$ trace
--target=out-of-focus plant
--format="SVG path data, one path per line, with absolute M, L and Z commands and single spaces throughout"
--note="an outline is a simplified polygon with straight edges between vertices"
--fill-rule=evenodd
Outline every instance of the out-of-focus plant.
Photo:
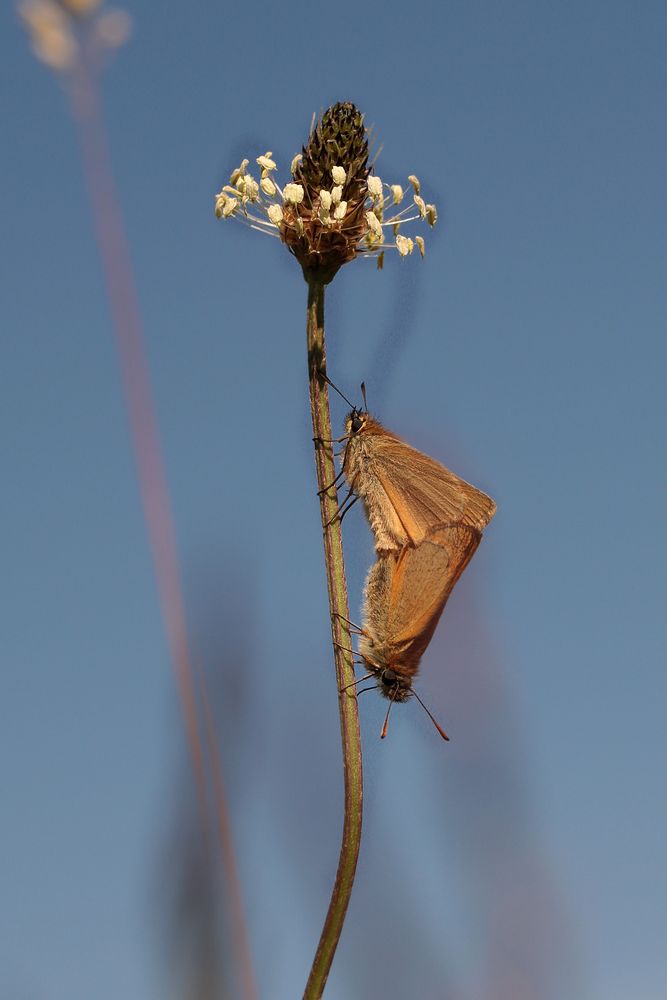
M 131 19 L 125 10 L 102 7 L 102 0 L 22 0 L 19 5 L 19 13 L 29 33 L 33 52 L 38 59 L 55 71 L 62 73 L 75 72 L 83 56 L 89 60 L 89 65 L 101 68 L 105 54 L 123 45 L 131 34 Z
M 369 164 L 369 135 L 360 112 L 351 102 L 333 104 L 312 126 L 307 143 L 291 163 L 291 180 L 281 188 L 275 176 L 278 167 L 270 151 L 256 157 L 259 179 L 248 170 L 250 159 L 244 159 L 215 198 L 215 213 L 219 218 L 240 220 L 255 229 L 277 236 L 298 260 L 308 287 L 307 320 L 307 354 L 310 402 L 325 557 L 342 740 L 344 773 L 344 821 L 338 868 L 327 915 L 304 994 L 305 1000 L 321 997 L 341 933 L 352 890 L 361 840 L 363 783 L 361 747 L 342 544 L 328 392 L 324 322 L 325 288 L 343 265 L 361 257 L 373 256 L 382 268 L 386 249 L 394 249 L 404 258 L 417 248 L 423 258 L 426 247 L 422 235 L 408 236 L 400 230 L 412 223 L 436 224 L 436 208 L 422 199 L 419 180 L 412 174 L 408 179 L 413 198 L 401 209 L 406 194 L 400 184 L 385 185 Z
M 124 386 L 136 466 L 164 628 L 167 636 L 197 792 L 201 836 L 208 833 L 207 772 L 208 763 L 215 815 L 215 839 L 219 842 L 234 914 L 235 949 L 240 968 L 245 1000 L 256 1000 L 256 990 L 244 919 L 231 832 L 212 722 L 208 709 L 203 676 L 201 682 L 206 736 L 202 736 L 186 620 L 174 526 L 144 346 L 138 298 L 108 150 L 108 143 L 97 84 L 110 52 L 122 45 L 131 34 L 131 20 L 124 11 L 104 7 L 101 0 L 21 0 L 18 10 L 28 32 L 35 56 L 58 75 L 67 92 L 78 128 L 90 204 L 107 287 Z

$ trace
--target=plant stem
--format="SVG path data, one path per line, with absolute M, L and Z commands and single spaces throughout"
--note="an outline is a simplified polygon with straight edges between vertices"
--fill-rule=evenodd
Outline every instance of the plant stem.
M 353 686 L 341 691 L 354 682 L 354 669 L 349 628 L 345 619 L 349 619 L 348 600 L 343 556 L 341 524 L 336 515 L 338 510 L 337 491 L 333 488 L 320 494 L 326 569 L 336 675 L 339 703 L 344 775 L 344 816 L 342 841 L 337 873 L 327 914 L 304 994 L 304 1000 L 318 1000 L 322 995 L 341 933 L 352 890 L 361 840 L 363 786 L 361 745 L 357 700 Z M 336 474 L 333 455 L 331 422 L 327 384 L 320 374 L 326 371 L 326 360 L 324 330 L 324 283 L 310 276 L 308 282 L 307 336 L 309 388 L 318 488 L 322 490 L 333 482 Z

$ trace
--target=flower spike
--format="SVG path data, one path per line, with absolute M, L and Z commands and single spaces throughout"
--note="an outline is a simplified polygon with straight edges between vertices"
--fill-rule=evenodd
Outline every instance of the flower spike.
M 255 159 L 262 172 L 259 181 L 246 171 L 250 161 L 246 158 L 232 173 L 229 183 L 216 195 L 215 214 L 222 219 L 235 217 L 256 229 L 279 237 L 299 262 L 308 281 L 312 276 L 327 284 L 342 266 L 360 256 L 376 256 L 379 270 L 383 267 L 385 250 L 394 249 L 401 257 L 409 256 L 416 246 L 423 258 L 426 246 L 421 236 L 410 237 L 399 232 L 405 224 L 424 222 L 433 227 L 437 219 L 436 205 L 425 203 L 420 194 L 421 183 L 414 174 L 407 179 L 413 190 L 412 204 L 399 209 L 405 194 L 401 184 L 385 184 L 368 165 L 368 132 L 363 123 L 363 116 L 353 104 L 346 102 L 333 105 L 314 124 L 302 152 L 293 158 L 290 166 L 291 180 L 281 188 L 274 176 L 277 165 L 270 150 Z

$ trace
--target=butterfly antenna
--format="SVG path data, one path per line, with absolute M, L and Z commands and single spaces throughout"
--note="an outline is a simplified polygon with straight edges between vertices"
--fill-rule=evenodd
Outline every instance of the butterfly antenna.
M 330 379 L 325 372 L 320 369 L 318 373 L 323 380 L 327 382 L 329 386 L 335 390 L 338 394 L 352 409 L 356 411 L 358 409 L 347 398 L 342 392 Z
M 381 740 L 385 738 L 387 734 L 389 715 L 399 689 L 398 684 L 394 687 L 383 725 L 380 736 Z
M 437 730 L 441 736 L 444 740 L 449 742 L 449 738 L 446 733 L 443 729 L 438 723 L 430 711 L 420 698 L 416 691 L 412 692 L 431 720 Z
M 368 412 L 368 408 L 366 395 L 366 391 L 365 382 L 361 382 L 361 392 L 364 405 L 364 409 L 367 414 Z

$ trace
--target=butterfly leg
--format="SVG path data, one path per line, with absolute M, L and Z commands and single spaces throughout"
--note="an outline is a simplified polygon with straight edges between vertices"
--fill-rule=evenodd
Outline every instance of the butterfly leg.
M 334 645 L 344 651 L 351 653 L 356 657 L 357 651 L 352 648 L 346 646 L 334 640 Z
M 368 634 L 361 628 L 353 622 L 348 618 L 338 612 L 334 612 L 332 616 L 337 617 L 345 622 L 349 626 L 354 630 L 355 634 L 362 635 Z
M 359 498 L 356 494 L 350 501 L 350 498 L 354 492 L 351 486 L 346 496 L 333 517 L 328 521 L 326 526 L 328 527 L 338 519 L 342 522 L 343 518 Z
M 341 523 L 345 515 L 358 500 L 359 499 L 358 494 L 354 496 L 345 508 L 349 495 L 348 496 L 339 510 L 340 519 Z
M 326 439 L 322 437 L 313 437 L 312 440 L 316 445 L 321 444 L 326 444 L 341 443 L 349 439 L 349 435 L 345 435 L 337 438 L 330 439 Z
M 322 495 L 337 485 L 338 481 L 340 480 L 343 475 L 343 470 L 341 470 L 332 482 L 328 484 L 328 485 L 317 491 L 318 496 Z

